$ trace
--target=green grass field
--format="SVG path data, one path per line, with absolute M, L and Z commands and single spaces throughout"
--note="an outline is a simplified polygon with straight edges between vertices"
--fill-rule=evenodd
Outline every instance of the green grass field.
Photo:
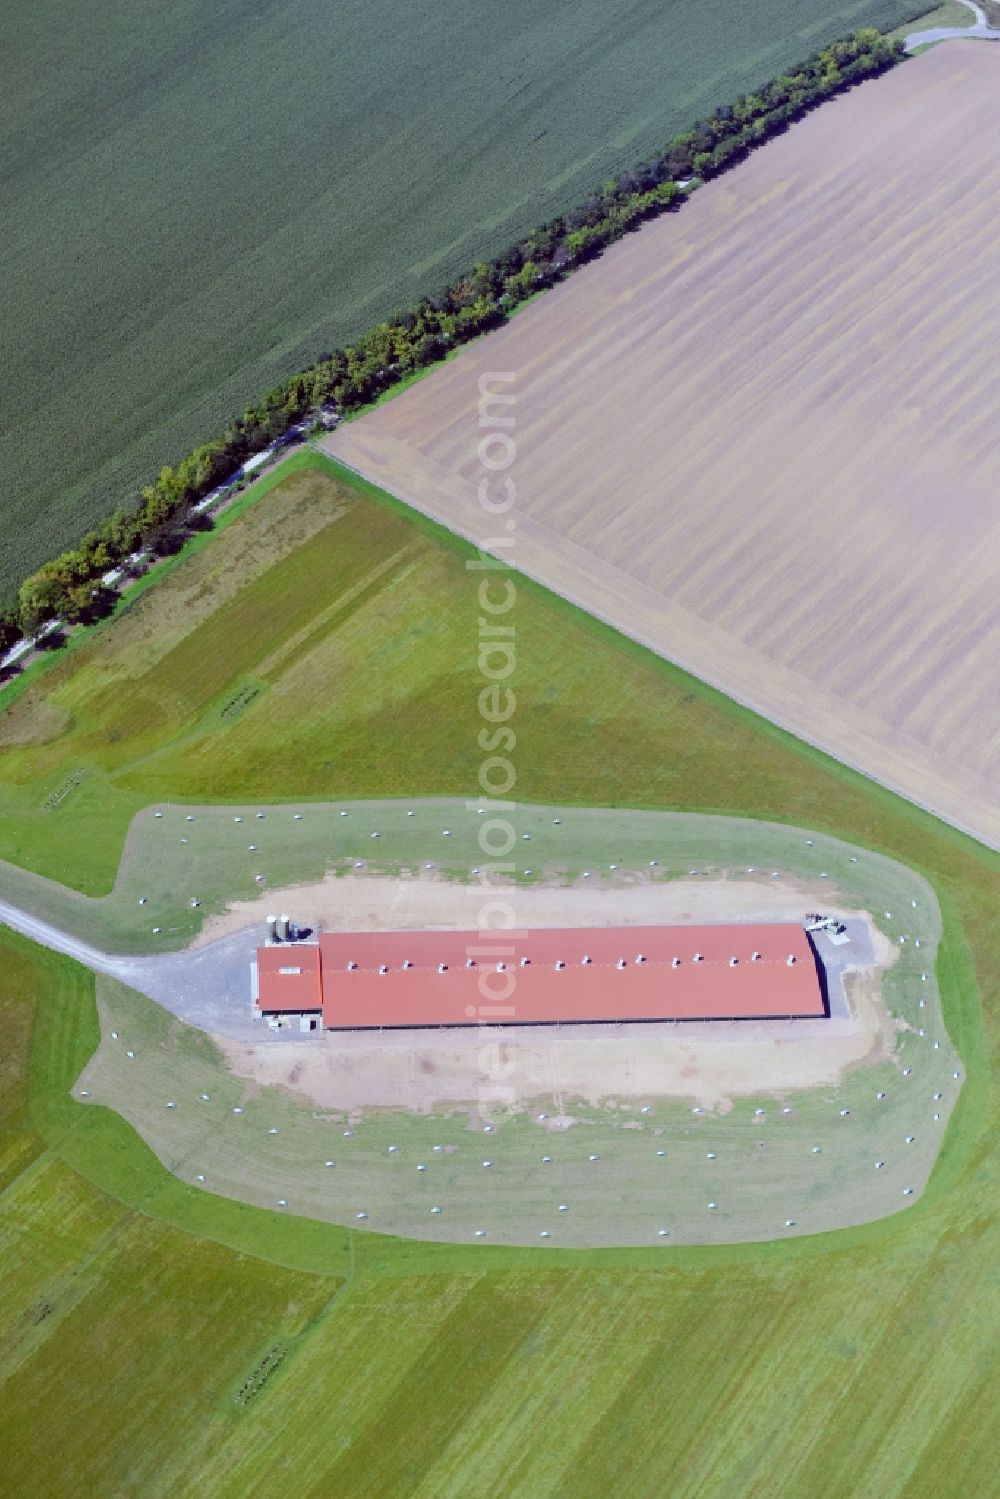
M 69 1101 L 66 1084 L 97 1039 L 92 978 L 73 966 L 4 937 L 0 962 L 0 1005 L 5 1031 L 4 1079 L 0 1107 L 4 1191 L 0 1195 L 0 1372 L 4 1393 L 0 1430 L 6 1485 L 11 1492 L 56 1495 L 72 1486 L 91 1494 L 156 1492 L 178 1457 L 176 1436 L 206 1452 L 217 1417 L 235 1409 L 232 1398 L 272 1345 L 292 1349 L 340 1289 L 340 1277 L 279 1268 L 167 1223 L 144 1209 L 164 1180 L 134 1136 L 110 1113 L 89 1120 Z M 100 1186 L 75 1167 L 90 1150 L 103 1159 L 105 1176 Z
M 19 0 L 8 17 L 19 39 L 0 59 L 0 129 L 3 135 L 0 319 L 4 328 L 4 420 L 0 452 L 6 534 L 0 560 L 0 604 L 23 577 L 223 425 L 276 382 L 421 294 L 434 291 L 529 227 L 582 200 L 608 176 L 644 156 L 713 107 L 860 25 L 895 26 L 914 10 L 913 0 L 809 0 L 794 9 L 766 0 L 736 9 L 720 27 L 695 0 L 642 0 L 612 14 L 597 0 L 541 6 L 518 0 L 504 7 L 439 0 L 432 13 L 399 0 L 319 7 L 300 0 L 263 0 L 250 9 L 231 0 L 207 9 L 190 0 L 133 14 L 106 0 L 80 8 Z
M 758 1494 L 907 1496 L 990 1492 L 990 1407 L 997 1328 L 995 1170 L 980 1148 L 979 1111 L 961 1106 L 933 1186 L 915 1210 L 866 1228 L 786 1244 L 577 1253 L 431 1245 L 382 1238 L 240 1207 L 171 1179 L 117 1115 L 73 1103 L 67 1090 L 97 1035 L 92 979 L 69 963 L 4 935 L 0 979 L 6 1035 L 22 1042 L 7 1051 L 3 1101 L 4 1141 L 21 1140 L 22 1168 L 0 1196 L 2 1375 L 0 1439 L 8 1485 L 16 1492 L 165 1495 L 288 1492 L 350 1496 L 501 1494 L 535 1496 Z M 268 1354 L 277 1368 L 259 1388 Z M 971 1058 L 982 1090 L 982 1057 Z
M 518 793 L 535 801 L 733 812 L 825 831 L 894 858 L 929 879 L 940 901 L 944 928 L 935 968 L 949 1031 L 967 1074 L 928 1187 L 915 1207 L 869 1225 L 782 1243 L 581 1251 L 436 1244 L 357 1232 L 216 1197 L 170 1175 L 120 1116 L 73 1100 L 70 1089 L 99 1042 L 93 980 L 70 963 L 0 935 L 0 996 L 5 1024 L 0 1215 L 17 1239 L 0 1301 L 10 1359 L 0 1430 L 8 1486 L 37 1493 L 250 1494 L 278 1489 L 319 1496 L 601 1495 L 924 1496 L 992 1490 L 991 1406 L 998 1330 L 995 1105 L 988 1067 L 997 1050 L 997 860 L 983 848 L 781 733 L 525 582 L 518 592 Z M 111 889 L 129 821 L 150 800 L 250 802 L 283 775 L 289 798 L 474 794 L 476 763 L 475 600 L 459 547 L 358 486 L 329 489 L 309 472 L 248 509 L 113 622 L 49 664 L 0 720 L 3 853 L 95 896 Z M 286 559 L 311 544 L 323 551 L 309 600 Z M 281 750 L 270 741 L 280 694 L 304 710 Z M 247 1406 L 235 1400 L 270 1351 L 286 1351 L 275 1372 Z M 222 712 L 250 679 L 265 688 L 237 715 Z

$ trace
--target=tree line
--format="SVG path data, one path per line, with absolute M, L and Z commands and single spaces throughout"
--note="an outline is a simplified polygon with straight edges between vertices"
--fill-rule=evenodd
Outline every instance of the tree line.
M 558 281 L 643 222 L 677 206 L 689 179 L 707 180 L 723 172 L 829 98 L 892 67 L 904 57 L 903 45 L 866 28 L 830 45 L 752 93 L 743 94 L 672 140 L 656 157 L 607 182 L 580 207 L 532 231 L 493 260 L 479 264 L 435 296 L 429 296 L 365 332 L 352 345 L 321 356 L 313 365 L 270 390 L 211 442 L 200 445 L 176 467 L 165 466 L 156 481 L 143 489 L 137 509 L 117 512 L 74 547 L 40 568 L 21 583 L 16 608 L 0 615 L 0 655 L 56 617 L 70 624 L 90 622 L 113 609 L 117 591 L 99 582 L 140 550 L 161 556 L 177 550 L 192 529 L 210 523 L 194 509 L 205 496 L 239 474 L 240 465 L 304 422 L 316 421 L 323 411 L 352 412 L 369 404 L 407 376 L 446 357 L 456 347 L 503 323 L 522 301 Z

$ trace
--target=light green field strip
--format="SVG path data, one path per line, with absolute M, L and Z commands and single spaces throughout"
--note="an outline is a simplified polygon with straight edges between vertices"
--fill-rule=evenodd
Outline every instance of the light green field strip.
M 116 620 L 84 636 L 27 682 L 0 718 L 0 858 L 94 896 L 112 889 L 129 823 L 144 806 L 167 801 L 230 803 L 234 798 L 368 798 L 424 794 L 465 795 L 477 785 L 480 675 L 477 666 L 477 578 L 464 569 L 470 549 L 314 452 L 303 452 L 262 481 L 263 498 L 228 515 L 219 538 L 204 538 L 155 585 L 130 598 Z M 517 598 L 516 728 L 518 799 L 595 805 L 672 806 L 786 818 L 891 847 L 900 840 L 901 803 L 521 578 Z M 911 813 L 908 843 L 921 863 L 925 839 L 949 839 L 955 864 L 976 846 Z
M 335 1293 L 336 1285 L 314 1276 L 292 1274 L 169 1229 L 148 1217 L 133 1214 L 56 1163 L 30 1175 L 23 1190 L 0 1199 L 0 1233 L 17 1255 L 16 1284 L 0 1302 L 5 1325 L 4 1398 L 0 1430 L 5 1456 L 5 1482 L 14 1493 L 57 1494 L 72 1476 L 85 1492 L 104 1492 L 109 1472 L 114 1472 L 116 1492 L 151 1492 L 159 1484 L 164 1466 L 175 1460 L 178 1428 L 191 1433 L 193 1450 L 207 1453 L 218 1418 L 213 1408 L 221 1395 L 232 1398 L 269 1346 L 290 1345 Z
M 578 1499 L 600 1494 L 738 1495 L 747 1486 L 794 1496 L 908 1495 L 963 1491 L 987 1450 L 981 1431 L 995 1302 L 978 1317 L 962 1317 L 954 1260 L 943 1243 L 923 1254 L 849 1251 L 806 1266 L 780 1262 L 663 1274 L 629 1271 L 408 1279 L 389 1288 L 360 1284 L 277 1386 L 253 1425 L 216 1450 L 197 1472 L 199 1482 L 220 1495 L 266 1494 L 286 1474 L 289 1450 L 305 1494 L 463 1496 L 479 1492 Z M 969 1243 L 967 1267 L 974 1280 L 989 1273 L 988 1247 L 982 1239 Z M 310 1391 L 326 1391 L 321 1420 Z M 933 1310 L 934 1330 L 921 1320 Z
M 698 806 L 821 828 L 881 851 L 934 883 L 945 926 L 935 962 L 948 1026 L 967 1070 L 929 1185 L 914 1208 L 858 1227 L 781 1242 L 582 1250 L 406 1240 L 247 1206 L 170 1175 L 122 1117 L 74 1099 L 73 1085 L 99 1041 L 92 978 L 73 964 L 0 931 L 0 991 L 5 1025 L 0 1087 L 6 1161 L 51 1155 L 0 1197 L 19 1227 L 18 1258 L 41 1269 L 0 1293 L 0 1310 L 24 1357 L 4 1392 L 0 1438 L 8 1486 L 32 1494 L 101 1493 L 359 1496 L 506 1494 L 514 1499 L 772 1494 L 788 1499 L 907 1499 L 982 1492 L 993 1470 L 993 1352 L 998 1337 L 996 1182 L 988 1056 L 996 1031 L 995 862 L 981 849 L 525 586 L 522 795 L 534 802 Z M 459 555 L 457 574 L 434 567 L 436 681 L 426 651 L 411 653 L 417 693 L 343 729 L 341 698 L 321 679 L 308 707 L 316 751 L 297 741 L 291 767 L 311 778 L 310 795 L 399 796 L 404 789 L 462 794 L 478 763 L 462 705 L 474 716 L 474 669 L 447 677 L 470 620 Z M 48 874 L 100 894 L 111 889 L 129 819 L 157 798 L 180 800 L 183 780 L 124 794 L 95 772 L 50 815 L 38 809 L 54 786 L 84 761 L 50 740 L 39 783 L 23 778 L 41 748 L 31 743 L 17 772 L 3 759 L 4 854 L 20 839 Z M 47 669 L 46 680 L 65 681 L 184 614 L 177 588 L 213 587 L 203 569 L 216 546 L 221 570 L 230 541 L 218 537 L 126 617 Z M 124 1209 L 143 1213 L 144 1231 L 105 1257 L 106 1278 L 66 1316 L 59 1304 L 31 1330 L 26 1327 L 62 1224 L 79 1250 L 59 1249 L 67 1281 L 93 1258 L 100 1231 Z M 219 803 L 252 796 L 267 738 L 203 759 Z M 389 649 L 402 619 L 413 629 L 422 595 L 419 571 L 413 603 L 376 628 L 385 597 L 357 628 L 366 651 Z M 234 1396 L 272 1347 L 288 1346 L 277 1373 L 247 1410 Z M 303 1269 L 324 1271 L 323 1311 L 301 1324 L 311 1293 Z M 157 685 L 183 706 L 184 677 L 159 674 L 142 703 L 154 703 Z M 29 1076 L 16 1049 L 37 999 Z M 91 731 L 81 674 L 74 733 Z M 362 519 L 379 554 L 386 544 L 368 510 Z M 175 1064 L 196 1084 L 195 1059 L 179 1052 Z M 257 707 L 236 720 L 245 735 Z

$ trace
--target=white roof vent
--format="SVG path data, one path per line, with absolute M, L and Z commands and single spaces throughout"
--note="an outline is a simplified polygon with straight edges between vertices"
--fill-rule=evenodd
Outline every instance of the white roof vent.
M 447 971 L 447 964 L 442 962 L 438 964 L 438 971 L 440 975 Z
M 623 957 L 617 960 L 616 966 L 618 970 L 623 970 L 626 966 L 626 961 Z
M 565 968 L 565 962 L 562 960 L 556 960 L 555 964 L 555 968 L 558 970 Z
M 676 956 L 672 958 L 671 966 L 675 969 L 679 967 L 681 962 L 680 958 Z
M 795 954 L 789 954 L 787 961 L 787 966 L 793 966 L 796 961 Z
M 696 952 L 693 956 L 693 962 L 699 963 L 703 961 L 703 956 L 700 952 Z

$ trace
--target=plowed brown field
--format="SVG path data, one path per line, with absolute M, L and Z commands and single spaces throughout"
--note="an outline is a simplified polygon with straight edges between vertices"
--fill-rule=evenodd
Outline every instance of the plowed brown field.
M 1000 842 L 997 790 L 1000 666 L 997 387 L 1000 311 L 994 272 L 1000 185 L 1000 157 L 985 146 L 1000 126 L 1000 50 L 953 42 L 824 107 L 671 216 L 636 234 L 419 384 L 332 436 L 324 446 L 382 486 L 476 542 L 505 531 L 479 504 L 479 377 L 490 370 L 514 372 L 514 565 L 745 703 L 991 844 Z

